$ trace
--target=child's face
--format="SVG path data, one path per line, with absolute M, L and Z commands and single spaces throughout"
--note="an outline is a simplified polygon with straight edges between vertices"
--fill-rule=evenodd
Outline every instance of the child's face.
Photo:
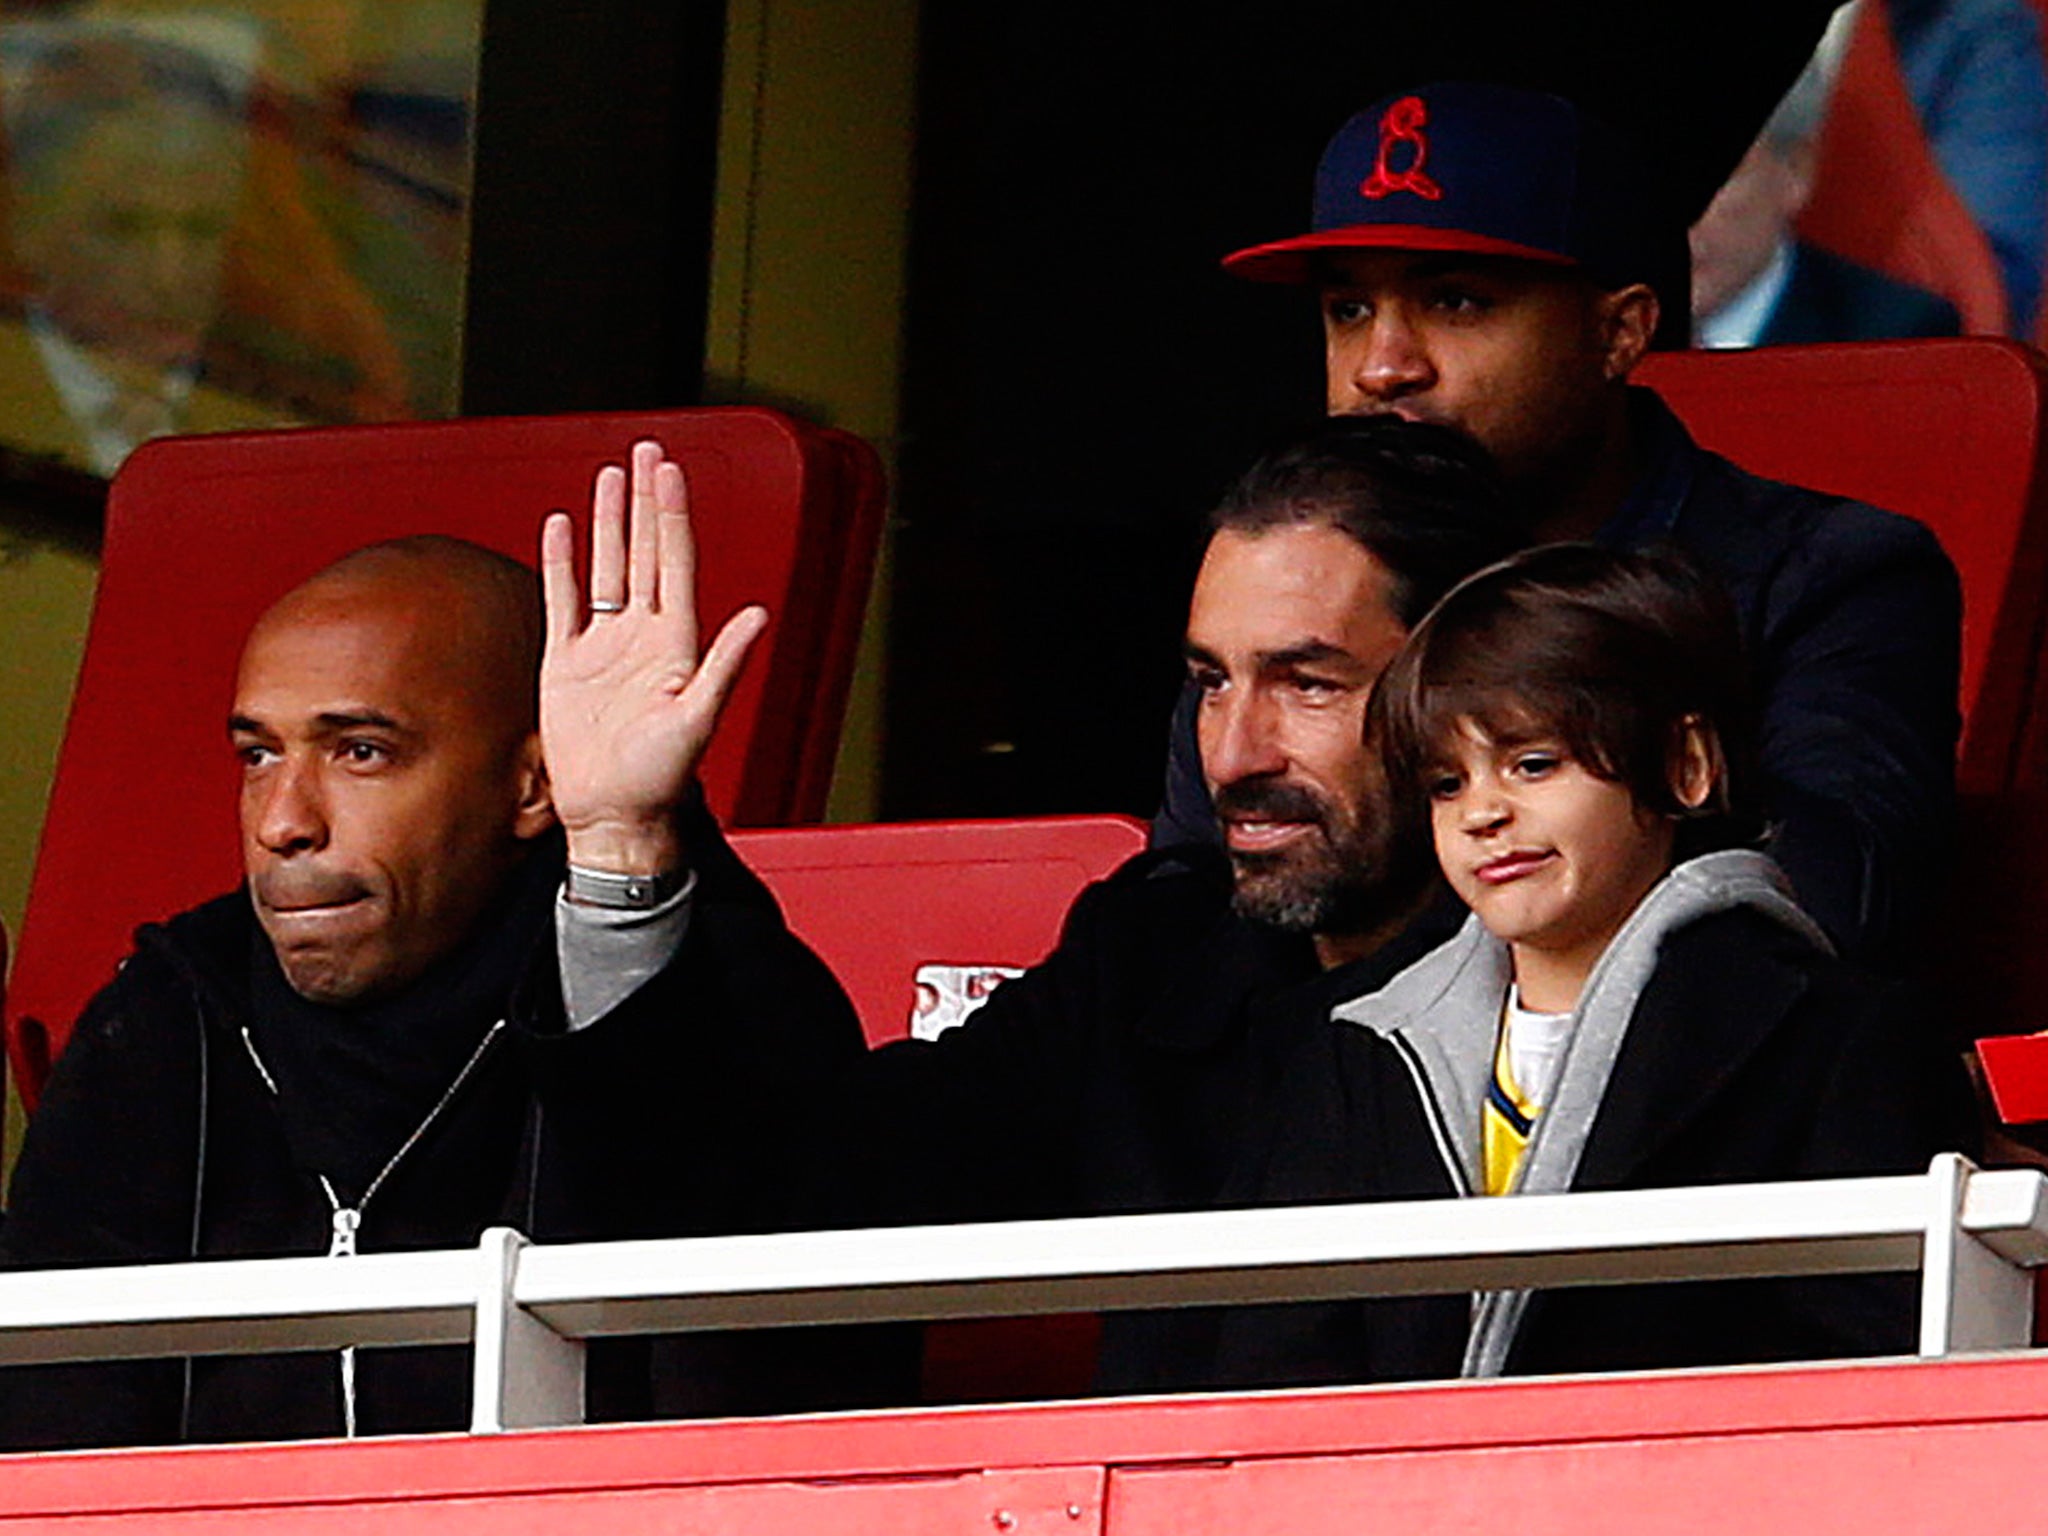
M 1627 786 L 1593 775 L 1554 737 L 1495 742 L 1464 720 L 1447 760 L 1430 776 L 1435 849 L 1448 882 L 1492 934 L 1511 945 L 1525 1006 L 1561 1010 L 1575 1005 L 1582 981 L 1622 923 L 1671 865 L 1675 820 L 1640 808 Z

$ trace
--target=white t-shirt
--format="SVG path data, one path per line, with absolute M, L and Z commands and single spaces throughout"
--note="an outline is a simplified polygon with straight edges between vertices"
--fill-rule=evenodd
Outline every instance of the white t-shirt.
M 1549 1104 L 1571 1035 L 1572 1012 L 1546 1013 L 1527 1010 L 1520 1005 L 1518 988 L 1510 986 L 1505 1013 L 1509 1066 L 1516 1085 L 1526 1102 L 1540 1106 Z

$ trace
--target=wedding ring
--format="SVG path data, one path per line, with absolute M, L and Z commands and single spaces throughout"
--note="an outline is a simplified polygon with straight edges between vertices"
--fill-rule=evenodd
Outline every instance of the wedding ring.
M 621 601 L 598 600 L 593 598 L 590 602 L 589 607 L 593 613 L 611 614 L 625 611 L 626 604 Z

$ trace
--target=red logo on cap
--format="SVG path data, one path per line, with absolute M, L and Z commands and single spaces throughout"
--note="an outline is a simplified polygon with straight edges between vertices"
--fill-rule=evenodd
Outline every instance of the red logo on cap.
M 1408 191 L 1430 201 L 1442 198 L 1442 187 L 1424 171 L 1429 146 L 1422 131 L 1428 122 L 1427 106 L 1419 96 L 1408 96 L 1397 101 L 1385 112 L 1380 125 L 1380 142 L 1374 171 L 1359 187 L 1364 197 L 1377 200 L 1399 191 Z M 1396 145 L 1412 145 L 1413 159 L 1404 170 L 1395 171 L 1390 164 Z

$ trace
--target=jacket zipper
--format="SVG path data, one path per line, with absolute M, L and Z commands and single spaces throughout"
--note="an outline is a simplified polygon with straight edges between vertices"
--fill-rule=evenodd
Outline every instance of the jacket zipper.
M 1425 1116 L 1439 1155 L 1457 1195 L 1462 1198 L 1472 1194 L 1462 1163 L 1455 1153 L 1446 1119 L 1419 1057 L 1410 1043 L 1396 1032 L 1384 1036 L 1394 1047 L 1410 1073 L 1424 1108 Z
M 331 1208 L 330 1258 L 351 1258 L 358 1254 L 357 1235 L 367 1204 L 405 1156 L 422 1139 L 478 1067 L 496 1038 L 508 1025 L 502 1017 L 490 1027 L 439 1099 L 371 1180 L 352 1208 L 343 1203 L 327 1175 L 316 1173 L 316 1178 Z M 340 1350 L 339 1361 L 346 1438 L 357 1437 L 356 1373 L 356 1347 L 352 1345 Z M 246 1022 L 239 1029 L 244 1046 L 261 1079 L 275 1100 L 279 1097 L 278 1086 L 258 1052 Z

